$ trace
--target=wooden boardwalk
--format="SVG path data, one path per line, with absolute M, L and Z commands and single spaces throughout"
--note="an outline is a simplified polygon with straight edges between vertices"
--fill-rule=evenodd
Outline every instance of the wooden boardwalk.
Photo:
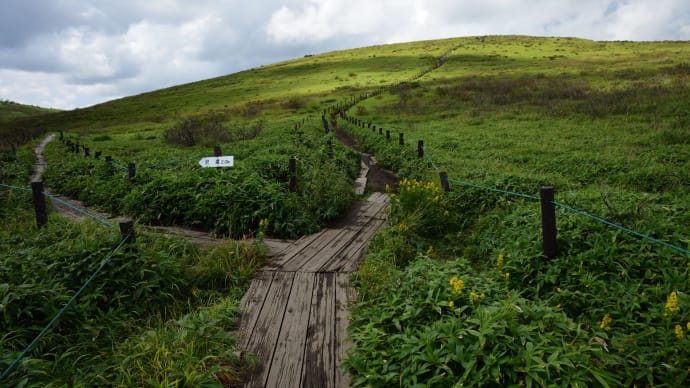
M 241 302 L 243 312 L 239 329 L 239 347 L 256 355 L 262 364 L 249 377 L 246 387 L 344 387 L 349 385 L 348 376 L 341 370 L 340 365 L 348 348 L 347 329 L 349 322 L 348 307 L 354 300 L 354 292 L 350 282 L 351 275 L 359 266 L 370 237 L 384 224 L 388 206 L 388 196 L 382 193 L 374 193 L 365 201 L 361 201 L 351 210 L 354 222 L 340 228 L 331 228 L 299 239 L 275 256 L 271 263 L 259 271 Z

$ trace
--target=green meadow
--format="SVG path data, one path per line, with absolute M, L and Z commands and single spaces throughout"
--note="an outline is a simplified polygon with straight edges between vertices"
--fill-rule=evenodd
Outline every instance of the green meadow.
M 319 54 L 70 111 L 10 116 L 7 103 L 0 106 L 0 130 L 6 143 L 62 130 L 63 138 L 91 149 L 88 157 L 55 140 L 46 150 L 48 169 L 43 177 L 47 187 L 109 213 L 135 219 L 138 225 L 181 225 L 235 238 L 257 237 L 258 243 L 229 243 L 210 251 L 136 228 L 143 235 L 133 248 L 116 252 L 95 283 L 6 380 L 12 385 L 59 386 L 97 381 L 107 385 L 227 385 L 238 382 L 254 360 L 234 353 L 233 329 L 240 298 L 265 254 L 260 242 L 263 235 L 294 238 L 315 231 L 343 212 L 355 198 L 352 189 L 360 158 L 323 129 L 322 118 L 338 117 L 338 125 L 401 178 L 397 188 L 392 188 L 389 225 L 375 237 L 356 280 L 359 297 L 352 309 L 352 348 L 346 363 L 354 386 L 681 386 L 687 383 L 690 364 L 690 289 L 688 266 L 690 211 L 690 46 L 685 42 L 597 42 L 572 38 L 540 38 L 521 36 L 484 36 L 387 45 Z M 35 228 L 29 192 L 0 189 L 3 258 L 0 283 L 0 369 L 4 370 L 118 243 L 117 232 L 96 224 L 74 224 L 51 211 L 47 228 Z M 553 260 L 543 257 L 538 194 L 543 185 L 556 187 L 558 254 Z M 33 140 L 3 158 L 0 183 L 24 189 L 31 169 Z M 214 145 L 236 158 L 234 168 L 208 170 L 196 164 L 201 157 L 213 155 Z M 451 192 L 445 192 L 438 181 L 441 170 L 448 174 Z M 137 176 L 128 180 L 125 166 L 133 161 Z M 391 140 L 369 128 L 370 124 L 391 132 Z M 417 158 L 417 140 L 424 140 L 424 158 Z M 368 123 L 363 128 L 339 116 L 343 115 Z M 602 218 L 597 221 L 565 206 Z M 398 145 L 398 133 L 404 133 L 405 145 Z M 640 233 L 635 236 L 611 224 Z M 297 170 L 287 168 L 292 157 Z

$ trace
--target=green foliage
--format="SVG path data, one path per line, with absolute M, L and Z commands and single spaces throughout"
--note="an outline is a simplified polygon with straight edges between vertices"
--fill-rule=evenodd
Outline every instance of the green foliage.
M 127 378 L 154 384 L 169 382 L 157 369 L 141 368 L 145 360 L 150 360 L 151 353 L 132 353 L 132 349 L 150 350 L 145 333 L 174 333 L 159 341 L 168 344 L 175 350 L 164 355 L 166 364 L 175 365 L 175 373 L 181 373 L 191 381 L 203 384 L 236 382 L 240 361 L 232 357 L 235 339 L 226 331 L 237 316 L 237 302 L 247 287 L 254 271 L 262 262 L 264 249 L 260 239 L 251 245 L 236 243 L 206 253 L 175 239 L 144 233 L 138 230 L 136 243 L 122 248 L 46 335 L 3 384 L 16 385 L 26 379 L 35 385 L 91 384 L 97 381 L 103 384 L 125 384 Z M 86 222 L 77 226 L 52 216 L 50 224 L 38 231 L 29 223 L 11 223 L 0 232 L 0 248 L 4 253 L 0 261 L 0 320 L 0 369 L 4 370 L 95 270 L 118 243 L 119 236 L 101 226 Z M 197 307 L 211 304 L 221 302 L 216 306 L 196 311 Z M 31 220 L 31 211 L 22 214 Z M 172 319 L 176 324 L 165 323 Z
M 687 386 L 688 340 L 690 306 L 687 256 L 565 209 L 557 211 L 558 257 L 549 261 L 542 256 L 539 204 L 504 191 L 536 197 L 540 186 L 556 186 L 556 200 L 687 250 L 690 239 L 685 226 L 690 222 L 688 187 L 687 107 L 682 105 L 688 98 L 686 43 L 592 42 L 574 39 L 538 39 L 526 37 L 486 37 L 464 40 L 441 67 L 412 83 L 405 84 L 357 104 L 357 118 L 410 139 L 424 139 L 426 158 L 388 156 L 386 138 L 350 124 L 343 124 L 359 143 L 398 170 L 409 186 L 436 179 L 439 171 L 447 171 L 452 192 L 443 194 L 442 207 L 426 206 L 429 196 L 407 190 L 392 196 L 390 226 L 373 239 L 370 252 L 356 277 L 360 299 L 353 310 L 352 337 L 356 343 L 346 362 L 357 386 L 548 386 L 559 383 L 568 386 Z M 448 210 L 448 219 L 438 219 L 438 209 Z M 407 144 L 399 153 L 414 152 L 413 144 Z M 475 186 L 499 188 L 500 193 Z

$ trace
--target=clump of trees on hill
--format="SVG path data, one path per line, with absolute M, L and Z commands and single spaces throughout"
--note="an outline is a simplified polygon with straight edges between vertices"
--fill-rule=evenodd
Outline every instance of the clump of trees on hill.
M 227 113 L 214 111 L 206 113 L 193 115 L 182 118 L 176 122 L 173 126 L 164 131 L 163 135 L 164 139 L 167 143 L 184 146 L 207 145 L 237 141 L 255 138 L 261 133 L 264 127 L 263 120 L 250 125 L 243 125 L 228 127 L 226 123 L 229 117 Z

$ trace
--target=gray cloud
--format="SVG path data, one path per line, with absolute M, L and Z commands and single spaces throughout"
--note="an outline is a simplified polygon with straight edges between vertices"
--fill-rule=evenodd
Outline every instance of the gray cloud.
M 229 73 L 306 54 L 385 43 L 460 36 L 495 34 L 519 34 L 547 36 L 574 36 L 599 40 L 690 40 L 690 5 L 684 0 L 619 0 L 604 2 L 597 0 L 488 0 L 480 1 L 428 0 L 303 0 L 227 1 L 201 0 L 190 2 L 179 0 L 140 1 L 126 0 L 5 0 L 0 18 L 0 98 L 38 105 L 66 108 L 81 107 L 119 97 Z

